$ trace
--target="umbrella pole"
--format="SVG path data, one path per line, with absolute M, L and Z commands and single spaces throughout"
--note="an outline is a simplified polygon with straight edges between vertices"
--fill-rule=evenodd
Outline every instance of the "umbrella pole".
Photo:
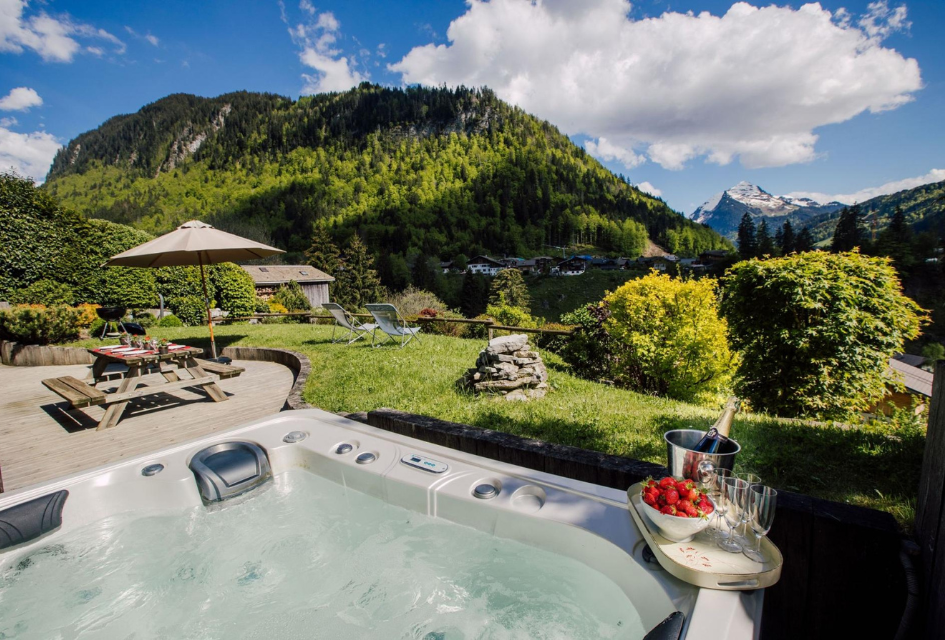
M 212 358 L 216 360 L 217 356 L 213 331 L 212 318 L 211 319 L 209 300 L 206 279 L 202 257 L 198 254 L 202 282 L 209 330 L 211 343 L 211 348 Z

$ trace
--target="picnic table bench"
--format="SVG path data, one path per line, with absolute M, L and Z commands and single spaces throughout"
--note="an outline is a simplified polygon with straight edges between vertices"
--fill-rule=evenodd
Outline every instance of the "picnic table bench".
M 43 380 L 42 384 L 69 402 L 73 410 L 93 406 L 106 406 L 106 413 L 97 426 L 97 430 L 107 429 L 117 424 L 130 400 L 137 398 L 183 388 L 194 387 L 201 389 L 215 402 L 226 401 L 228 396 L 217 386 L 214 374 L 222 380 L 238 376 L 244 372 L 244 368 L 198 359 L 203 352 L 200 348 L 186 347 L 164 354 L 148 351 L 144 353 L 124 355 L 110 350 L 88 349 L 96 359 L 88 378 L 84 381 L 71 376 L 65 376 Z M 128 365 L 116 392 L 106 392 L 93 386 L 106 379 L 105 371 L 108 365 L 116 362 Z M 161 374 L 165 380 L 164 384 L 148 385 L 138 388 L 141 376 L 152 372 Z M 162 368 L 164 363 L 176 365 L 178 370 Z M 181 369 L 190 375 L 182 379 L 178 374 Z

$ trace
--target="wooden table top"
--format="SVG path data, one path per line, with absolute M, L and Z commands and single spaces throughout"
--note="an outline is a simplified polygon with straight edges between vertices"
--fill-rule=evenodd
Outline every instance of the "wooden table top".
M 122 353 L 115 353 L 112 349 L 91 348 L 87 350 L 92 354 L 97 358 L 102 358 L 110 361 L 126 363 L 155 362 L 171 360 L 175 360 L 183 357 L 198 357 L 202 355 L 204 351 L 200 348 L 187 346 L 185 348 L 172 350 L 166 354 L 162 354 L 155 350 L 148 350 L 144 353 L 125 355 Z

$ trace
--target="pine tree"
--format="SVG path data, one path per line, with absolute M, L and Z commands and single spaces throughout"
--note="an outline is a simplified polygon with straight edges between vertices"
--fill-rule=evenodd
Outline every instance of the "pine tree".
M 861 215 L 859 205 L 857 203 L 851 207 L 844 209 L 841 213 L 836 227 L 831 245 L 831 251 L 836 252 L 845 252 L 861 246 L 863 243 L 863 232 L 861 226 Z
M 460 309 L 464 316 L 469 318 L 473 318 L 485 312 L 488 301 L 488 294 L 489 286 L 484 276 L 468 272 L 464 276 L 461 292 L 461 298 Z
M 876 244 L 875 250 L 878 254 L 889 256 L 898 269 L 908 269 L 916 264 L 914 235 L 911 227 L 907 222 L 901 207 L 897 205 L 888 227 L 882 231 Z
M 780 230 L 781 235 L 779 245 L 782 255 L 787 255 L 797 250 L 796 245 L 797 239 L 790 220 L 786 220 Z
M 340 253 L 337 247 L 332 241 L 330 236 L 324 227 L 317 225 L 313 231 L 310 248 L 305 253 L 306 264 L 310 265 L 320 270 L 329 275 L 334 276 L 341 262 L 340 257 Z
M 749 213 L 747 211 L 742 218 L 738 228 L 737 246 L 741 258 L 748 259 L 755 257 L 757 254 L 756 232 L 755 225 Z
M 493 279 L 489 291 L 489 304 L 501 304 L 504 300 L 505 304 L 522 309 L 525 313 L 530 313 L 530 297 L 523 276 L 517 269 L 510 268 L 500 271 Z
M 763 219 L 757 229 L 757 234 L 756 238 L 757 246 L 757 255 L 761 256 L 776 257 L 775 252 L 775 245 L 770 234 L 767 221 Z
M 412 282 L 415 287 L 419 289 L 435 293 L 437 291 L 438 279 L 437 267 L 433 264 L 432 259 L 422 255 L 418 255 L 414 263 L 412 271 Z
M 814 248 L 814 242 L 812 234 L 808 227 L 804 227 L 797 236 L 794 248 L 795 252 L 800 253 L 812 251 Z
M 378 301 L 382 295 L 382 287 L 377 273 L 374 268 L 374 260 L 359 236 L 355 234 L 351 238 L 338 271 L 336 286 L 336 302 L 351 309 L 358 309 L 363 308 L 365 304 Z

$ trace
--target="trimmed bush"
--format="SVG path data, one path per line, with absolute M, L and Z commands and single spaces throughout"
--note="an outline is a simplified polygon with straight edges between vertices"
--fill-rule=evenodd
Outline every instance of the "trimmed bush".
M 569 364 L 575 374 L 581 377 L 593 380 L 612 379 L 612 368 L 616 361 L 615 346 L 611 337 L 604 327 L 604 323 L 611 315 L 606 303 L 602 303 L 587 305 L 561 316 L 562 322 L 571 325 L 577 325 L 580 329 L 565 340 L 559 352 L 565 362 Z
M 165 328 L 174 327 L 180 327 L 184 326 L 183 322 L 177 317 L 173 315 L 168 315 L 157 321 L 157 326 Z
M 737 391 L 751 402 L 752 409 L 784 416 L 846 417 L 851 412 L 864 411 L 887 394 L 887 371 L 889 358 L 902 350 L 906 340 L 915 339 L 925 318 L 922 309 L 902 293 L 900 281 L 888 258 L 871 258 L 855 252 L 837 254 L 815 251 L 775 259 L 742 261 L 729 269 L 723 280 L 722 309 L 730 326 L 733 346 L 741 353 Z
M 716 280 L 708 278 L 696 280 L 674 278 L 654 271 L 642 278 L 627 282 L 605 298 L 611 314 L 603 324 L 620 356 L 611 366 L 616 383 L 641 392 L 688 401 L 709 402 L 728 389 L 737 359 L 729 349 L 727 323 L 719 316 Z
M 141 325 L 144 328 L 149 328 L 155 326 L 157 320 L 154 315 L 147 311 L 140 310 L 133 312 L 134 321 Z
M 168 305 L 178 319 L 186 325 L 191 326 L 202 325 L 206 320 L 206 309 L 203 301 L 200 297 L 194 296 L 185 296 L 185 297 L 168 300 Z
M 47 306 L 62 305 L 72 305 L 75 301 L 75 293 L 71 286 L 54 280 L 42 279 L 31 284 L 24 288 L 15 290 L 10 296 L 10 303 L 29 305 L 38 304 Z
M 47 308 L 36 305 L 31 306 L 20 306 L 13 309 L 0 311 L 0 338 L 26 344 L 34 344 L 43 345 L 63 342 L 76 339 L 79 335 L 82 311 L 66 306 L 58 306 Z
M 83 328 L 90 328 L 103 321 L 98 317 L 96 310 L 101 305 L 84 303 L 77 306 L 76 308 L 80 315 L 79 325 Z
M 431 310 L 437 313 L 442 312 L 447 310 L 448 306 L 433 293 L 428 291 L 409 286 L 403 291 L 393 295 L 389 298 L 389 302 L 393 305 L 406 317 L 411 316 L 411 317 L 418 316 L 425 310 Z

